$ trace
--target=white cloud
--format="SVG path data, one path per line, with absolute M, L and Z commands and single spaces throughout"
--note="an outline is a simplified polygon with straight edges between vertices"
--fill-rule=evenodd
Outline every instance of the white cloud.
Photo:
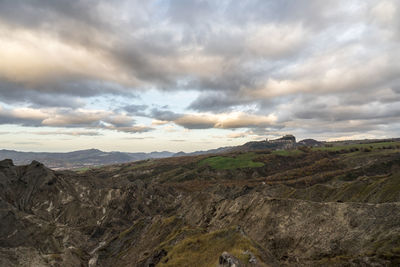
M 299 24 L 272 24 L 260 25 L 256 24 L 249 27 L 249 29 L 245 28 L 246 44 L 250 51 L 256 56 L 262 56 L 275 58 L 284 57 L 295 52 L 303 44 L 304 44 L 308 37 L 308 32 Z
M 379 23 L 386 25 L 390 25 L 394 22 L 395 22 L 397 10 L 398 6 L 396 5 L 394 1 L 391 1 L 386 0 L 382 1 L 378 1 L 376 5 L 373 6 L 371 10 L 371 14 L 375 20 L 376 19 Z
M 272 125 L 277 121 L 277 117 L 273 114 L 266 116 L 247 114 L 243 112 L 231 112 L 233 113 L 210 114 L 202 113 L 204 114 L 187 114 L 175 120 L 173 122 L 186 128 L 193 129 L 221 128 L 222 129 L 242 128 L 255 127 L 264 127 Z

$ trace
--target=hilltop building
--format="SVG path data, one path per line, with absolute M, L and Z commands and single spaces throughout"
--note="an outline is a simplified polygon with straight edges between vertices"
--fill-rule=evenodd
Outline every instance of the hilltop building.
M 295 136 L 289 134 L 282 137 L 274 140 L 270 140 L 266 139 L 267 142 L 273 144 L 280 145 L 278 146 L 284 149 L 289 149 L 294 148 L 296 144 L 296 140 Z
M 248 151 L 251 150 L 263 150 L 267 149 L 274 150 L 278 150 L 291 149 L 295 148 L 297 144 L 295 136 L 291 135 L 286 135 L 282 137 L 274 140 L 269 140 L 267 139 L 263 141 L 255 141 L 249 142 L 239 147 L 241 151 L 242 150 Z
M 287 135 L 286 135 L 280 138 L 273 140 L 269 140 L 269 142 L 276 143 L 280 143 L 289 142 L 296 143 L 296 139 L 294 135 L 289 134 Z M 268 142 L 268 139 L 267 140 Z

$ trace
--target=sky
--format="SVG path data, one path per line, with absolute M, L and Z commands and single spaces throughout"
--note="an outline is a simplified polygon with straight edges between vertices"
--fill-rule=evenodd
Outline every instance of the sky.
M 77 1 L 63 0 L 0 0 L 0 149 L 11 149 L 23 151 L 67 151 L 96 148 L 106 151 L 146 152 L 155 151 L 194 151 L 241 144 L 250 141 L 276 138 L 285 134 L 293 134 L 299 139 L 335 140 L 400 137 L 400 0 L 222 0 L 218 1 L 196 0 L 81 0 Z

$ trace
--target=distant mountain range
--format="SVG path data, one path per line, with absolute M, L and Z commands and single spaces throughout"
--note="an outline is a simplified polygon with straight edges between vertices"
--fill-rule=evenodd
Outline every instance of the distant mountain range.
M 0 160 L 5 159 L 12 159 L 16 165 L 25 165 L 30 163 L 34 160 L 41 162 L 50 168 L 55 169 L 73 169 L 97 166 L 123 163 L 151 159 L 171 157 L 187 156 L 220 153 L 227 151 L 231 147 L 222 147 L 224 148 L 213 149 L 205 151 L 198 151 L 190 153 L 180 152 L 176 153 L 167 151 L 146 153 L 142 152 L 132 153 L 114 151 L 116 152 L 106 152 L 96 149 L 81 150 L 77 151 L 62 153 L 40 152 L 24 152 L 12 150 L 0 150 Z
M 5 159 L 12 159 L 16 165 L 24 165 L 28 164 L 34 160 L 41 162 L 50 168 L 55 169 L 75 169 L 82 168 L 105 165 L 116 164 L 149 159 L 186 156 L 193 156 L 207 154 L 214 154 L 232 152 L 238 152 L 260 150 L 269 150 L 292 149 L 301 146 L 322 146 L 330 143 L 335 145 L 357 143 L 367 143 L 377 140 L 356 140 L 337 142 L 320 142 L 313 139 L 307 139 L 297 142 L 294 136 L 290 135 L 285 136 L 274 140 L 266 140 L 249 142 L 239 146 L 223 147 L 215 149 L 201 151 L 197 151 L 189 153 L 181 152 L 176 153 L 167 151 L 146 153 L 142 152 L 135 153 L 117 152 L 106 152 L 96 149 L 81 150 L 72 152 L 62 153 L 36 152 L 22 152 L 11 150 L 0 150 L 0 160 Z M 389 139 L 393 141 L 399 139 Z
M 28 164 L 34 160 L 40 161 L 49 167 L 55 169 L 78 168 L 103 165 L 123 163 L 127 162 L 143 160 L 151 158 L 160 158 L 171 157 L 175 153 L 166 151 L 161 152 L 141 153 L 143 152 L 136 153 L 114 152 L 106 152 L 96 149 L 88 149 L 65 153 L 30 152 L 22 152 L 11 150 L 0 150 L 0 159 L 11 159 L 18 165 Z

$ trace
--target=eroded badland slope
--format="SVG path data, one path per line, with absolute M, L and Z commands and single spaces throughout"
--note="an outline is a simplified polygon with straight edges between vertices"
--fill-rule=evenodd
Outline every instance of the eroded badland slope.
M 397 266 L 400 262 L 400 142 L 379 143 L 338 147 L 300 148 L 302 150 L 237 152 L 215 156 L 208 155 L 151 160 L 99 168 L 82 172 L 63 171 L 55 172 L 35 161 L 26 166 L 14 166 L 10 160 L 0 161 L 0 266 L 217 266 L 231 259 L 242 266 Z

